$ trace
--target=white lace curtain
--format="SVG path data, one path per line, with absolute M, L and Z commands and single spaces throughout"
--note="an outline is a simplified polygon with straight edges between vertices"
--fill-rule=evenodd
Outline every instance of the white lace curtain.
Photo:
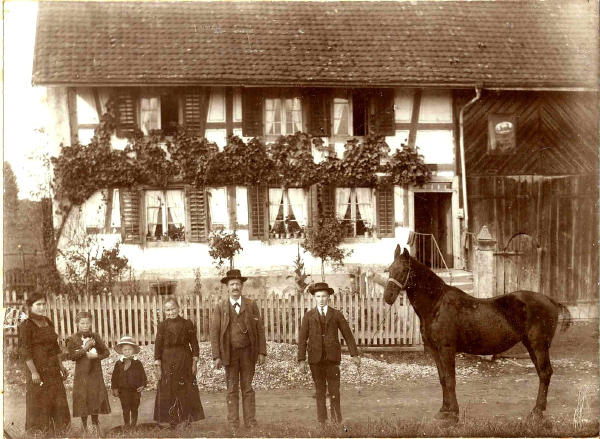
M 150 236 L 155 236 L 156 229 L 157 225 L 161 219 L 159 217 L 160 210 L 163 202 L 163 196 L 161 191 L 146 191 L 146 195 L 145 199 L 147 215 L 147 222 L 148 232 L 152 235 Z
M 182 227 L 185 221 L 184 196 L 183 191 L 179 190 L 168 190 L 166 193 L 167 197 L 168 215 L 168 222 L 173 224 L 178 227 Z
M 271 228 L 273 228 L 279 212 L 282 201 L 283 195 L 283 189 L 279 188 L 269 188 L 269 224 Z
M 361 217 L 363 221 L 367 227 L 373 227 L 374 219 L 373 192 L 371 188 L 355 188 L 356 193 L 357 207 L 359 211 Z
M 228 227 L 227 197 L 226 188 L 210 188 L 208 192 L 209 194 L 209 208 L 211 224 L 216 225 L 221 225 L 226 228 Z
M 306 227 L 307 223 L 307 216 L 306 195 L 304 189 L 300 188 L 290 188 L 287 190 L 288 194 L 289 203 L 291 208 L 291 213 L 293 212 L 295 218 L 297 222 L 300 227 Z
M 344 218 L 350 202 L 351 188 L 336 188 L 336 215 L 339 220 L 343 220 Z

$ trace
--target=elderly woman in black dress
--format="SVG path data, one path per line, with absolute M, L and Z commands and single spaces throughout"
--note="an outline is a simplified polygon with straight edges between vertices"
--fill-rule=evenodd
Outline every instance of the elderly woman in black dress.
M 28 433 L 42 432 L 48 434 L 57 434 L 65 429 L 70 423 L 70 416 L 66 393 L 63 381 L 67 378 L 68 373 L 62 362 L 58 339 L 52 321 L 45 316 L 46 304 L 45 294 L 34 293 L 27 299 L 28 317 L 18 327 L 19 352 L 21 359 L 25 361 L 26 385 L 26 419 L 25 428 Z
M 204 414 L 199 394 L 196 378 L 199 349 L 195 325 L 190 321 L 179 316 L 179 307 L 175 299 L 169 298 L 164 304 L 165 319 L 158 325 L 155 343 L 155 371 L 157 379 L 157 392 L 155 401 L 154 416 L 155 421 L 162 424 L 169 423 L 172 428 L 183 421 L 187 423 L 204 419 Z

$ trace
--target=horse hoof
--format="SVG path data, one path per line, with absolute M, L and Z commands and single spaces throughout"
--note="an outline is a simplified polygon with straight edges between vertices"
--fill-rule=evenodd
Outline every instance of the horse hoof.
M 446 411 L 439 411 L 433 418 L 439 421 L 443 421 L 446 423 L 457 423 L 458 421 L 458 413 L 454 412 Z

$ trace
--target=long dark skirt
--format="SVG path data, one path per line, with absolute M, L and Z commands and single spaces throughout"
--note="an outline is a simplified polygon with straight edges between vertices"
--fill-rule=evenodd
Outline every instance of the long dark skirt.
M 37 431 L 41 431 L 52 434 L 58 434 L 68 426 L 70 422 L 70 415 L 65 388 L 58 367 L 48 373 L 48 370 L 42 377 L 43 383 L 41 386 L 32 382 L 30 373 L 27 373 L 26 396 L 26 423 L 25 427 L 27 432 L 32 434 Z
M 205 418 L 200 398 L 198 386 L 195 378 L 192 374 L 192 357 L 189 348 L 182 346 L 164 347 L 161 361 L 162 375 L 157 387 L 154 412 L 154 420 L 158 422 L 176 424 L 182 422 L 198 421 Z

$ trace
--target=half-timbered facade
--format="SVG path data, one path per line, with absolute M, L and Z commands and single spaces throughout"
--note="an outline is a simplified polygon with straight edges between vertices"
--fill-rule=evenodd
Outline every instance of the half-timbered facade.
M 48 99 L 57 120 L 50 130 L 57 143 L 89 142 L 111 96 L 117 104 L 118 125 L 112 147 L 123 149 L 132 130 L 161 130 L 168 136 L 179 124 L 224 148 L 229 135 L 273 141 L 279 136 L 301 131 L 322 139 L 326 148 L 312 149 L 316 162 L 326 154 L 343 155 L 345 142 L 374 132 L 384 135 L 392 151 L 406 144 L 418 147 L 434 176 L 424 187 L 248 187 L 229 185 L 199 189 L 181 184 L 168 187 L 109 188 L 88 200 L 69 222 L 72 229 L 84 234 L 101 235 L 105 242 L 123 241 L 123 250 L 137 270 L 146 276 L 189 277 L 195 267 L 211 265 L 206 239 L 211 230 L 220 227 L 238 230 L 244 251 L 236 260 L 236 265 L 248 272 L 291 265 L 300 237 L 284 220 L 291 217 L 300 229 L 308 226 L 318 204 L 350 225 L 346 246 L 354 250 L 347 263 L 387 265 L 396 243 L 406 243 L 410 230 L 434 237 L 448 267 L 469 268 L 469 237 L 484 224 L 490 225 L 490 210 L 478 206 L 477 179 L 491 175 L 506 177 L 505 190 L 514 176 L 597 175 L 597 108 L 590 104 L 596 97 L 597 41 L 588 37 L 597 25 L 593 8 L 578 2 L 510 2 L 410 2 L 195 2 L 168 3 L 40 2 L 33 82 L 48 87 Z M 502 244 L 510 230 L 494 225 L 493 231 Z M 308 267 L 318 264 L 307 257 Z M 520 222 L 509 233 L 520 231 Z

